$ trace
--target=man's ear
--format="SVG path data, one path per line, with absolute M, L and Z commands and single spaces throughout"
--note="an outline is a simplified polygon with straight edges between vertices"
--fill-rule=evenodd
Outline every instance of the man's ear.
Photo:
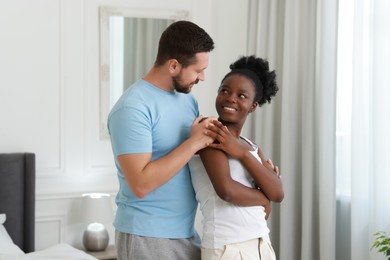
M 181 67 L 181 64 L 175 59 L 172 59 L 168 60 L 168 66 L 170 73 L 175 74 L 179 71 L 180 71 Z

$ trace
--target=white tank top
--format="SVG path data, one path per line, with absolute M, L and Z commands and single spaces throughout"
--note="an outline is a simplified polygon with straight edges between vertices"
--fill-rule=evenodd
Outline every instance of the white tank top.
M 203 229 L 202 242 L 202 247 L 214 249 L 223 247 L 224 245 L 241 242 L 256 238 L 267 236 L 269 232 L 265 218 L 265 212 L 263 206 L 242 207 L 226 202 L 219 198 L 215 191 L 204 167 L 199 155 L 196 155 L 190 160 L 189 165 L 192 179 L 192 183 L 196 193 L 196 198 L 200 205 L 200 209 L 203 216 L 202 225 Z M 229 157 L 229 164 L 231 171 L 231 178 L 249 187 L 253 187 L 253 179 L 239 161 Z M 250 153 L 254 156 L 261 162 L 261 160 L 257 153 L 258 147 L 249 140 L 244 138 L 255 149 Z

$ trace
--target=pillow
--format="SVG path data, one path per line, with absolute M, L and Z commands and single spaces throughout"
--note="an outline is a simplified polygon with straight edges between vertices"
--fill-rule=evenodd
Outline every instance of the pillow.
M 6 219 L 6 214 L 2 213 L 1 215 L 0 213 L 0 224 L 4 224 Z
M 3 225 L 5 223 L 6 219 L 6 214 L 2 213 L 1 215 L 0 213 L 0 237 L 2 237 L 12 242 L 12 240 L 8 233 Z
M 3 225 L 6 219 L 6 215 L 4 214 L 0 214 L 0 254 L 5 255 L 21 255 L 25 254 L 18 246 L 13 243 L 12 239 Z

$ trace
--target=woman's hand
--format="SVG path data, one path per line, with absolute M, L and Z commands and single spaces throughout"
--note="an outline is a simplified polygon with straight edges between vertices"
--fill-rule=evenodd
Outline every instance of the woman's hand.
M 209 145 L 209 147 L 221 150 L 228 154 L 232 157 L 238 159 L 243 156 L 248 149 L 245 145 L 245 143 L 241 142 L 239 137 L 233 136 L 227 127 L 220 122 L 216 120 L 212 122 L 212 125 L 209 125 L 208 128 L 211 132 L 209 132 L 210 136 L 212 132 L 215 142 Z
M 274 165 L 271 159 L 267 159 L 263 164 L 264 166 L 270 170 L 277 176 L 280 178 L 281 178 L 279 171 L 279 170 L 278 166 L 274 166 Z

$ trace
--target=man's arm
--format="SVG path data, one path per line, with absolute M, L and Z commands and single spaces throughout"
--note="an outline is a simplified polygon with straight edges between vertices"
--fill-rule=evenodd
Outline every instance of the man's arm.
M 206 126 L 210 124 L 211 118 L 199 123 L 202 117 L 198 117 L 193 123 L 191 129 L 191 134 L 189 138 L 165 156 L 156 160 L 152 160 L 152 153 L 128 154 L 118 155 L 118 161 L 129 187 L 137 197 L 142 198 L 155 189 L 163 185 L 178 173 L 181 168 L 188 162 L 197 151 L 209 145 L 213 140 L 213 138 L 206 135 Z

